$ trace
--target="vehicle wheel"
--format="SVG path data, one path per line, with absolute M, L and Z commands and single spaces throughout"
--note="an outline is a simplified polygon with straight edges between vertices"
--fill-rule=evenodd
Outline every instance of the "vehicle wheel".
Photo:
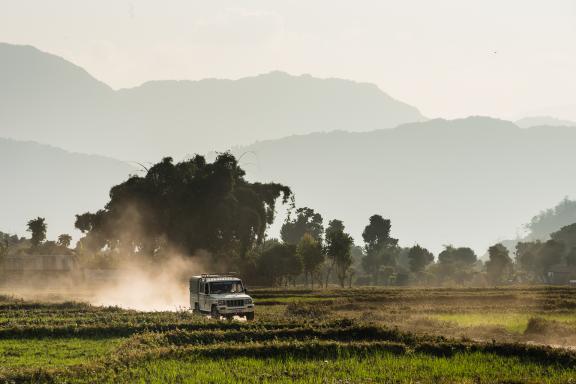
M 195 305 L 192 311 L 193 314 L 196 315 L 200 315 L 201 313 L 199 309 L 199 304 L 197 303 L 195 303 Z
M 214 305 L 211 310 L 211 316 L 213 319 L 217 319 L 219 320 L 221 316 L 216 306 Z
M 251 312 L 246 314 L 246 319 L 247 321 L 251 321 L 254 320 L 255 315 L 254 312 Z

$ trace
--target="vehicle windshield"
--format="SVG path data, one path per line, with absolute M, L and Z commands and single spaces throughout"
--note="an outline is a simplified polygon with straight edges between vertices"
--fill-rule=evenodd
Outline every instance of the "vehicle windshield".
M 243 292 L 243 287 L 241 281 L 221 281 L 217 282 L 210 282 L 210 293 L 215 294 L 238 293 Z

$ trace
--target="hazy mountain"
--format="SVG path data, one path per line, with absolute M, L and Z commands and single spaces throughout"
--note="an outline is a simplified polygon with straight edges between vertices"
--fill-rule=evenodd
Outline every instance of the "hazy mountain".
M 343 129 L 350 131 L 364 131 L 394 127 L 402 123 L 425 120 L 416 108 L 395 100 L 373 85 L 337 79 L 318 79 L 307 75 L 293 76 L 278 72 L 237 80 L 165 81 L 154 81 L 135 88 L 115 91 L 96 80 L 80 68 L 60 58 L 29 47 L 0 44 L 0 134 L 17 139 L 34 140 L 81 152 L 103 154 L 126 160 L 153 161 L 165 155 L 181 156 L 217 149 L 224 150 L 233 145 L 248 144 L 256 140 L 278 138 L 289 135 Z
M 515 238 L 501 242 L 508 248 L 510 252 L 514 253 L 518 242 L 527 241 L 545 241 L 549 240 L 551 234 L 558 231 L 563 227 L 576 223 L 576 200 L 571 200 L 566 198 L 552 208 L 546 209 L 535 216 L 525 225 L 526 233 L 521 235 L 520 234 Z
M 0 175 L 2 179 L 0 194 L 0 231 L 24 235 L 27 220 L 41 216 L 46 218 L 48 225 L 48 236 L 52 239 L 64 232 L 72 234 L 75 214 L 102 208 L 107 201 L 110 187 L 122 181 L 131 173 L 135 172 L 134 168 L 125 163 L 105 157 L 72 153 L 53 147 L 32 142 L 23 142 L 0 138 Z
M 241 162 L 253 179 L 283 182 L 294 188 L 298 205 L 308 205 L 320 211 L 326 219 L 342 219 L 358 241 L 370 215 L 378 213 L 392 219 L 394 236 L 399 237 L 402 244 L 409 245 L 419 242 L 437 252 L 445 244 L 473 246 L 481 255 L 490 243 L 503 238 L 515 237 L 515 232 L 543 207 L 550 206 L 576 191 L 576 180 L 574 176 L 576 129 L 567 127 L 552 127 L 521 129 L 511 122 L 479 117 L 450 121 L 438 120 L 404 125 L 391 130 L 381 130 L 365 133 L 332 132 L 290 137 L 279 140 L 265 141 L 235 149 L 236 154 L 244 154 Z
M 527 117 L 516 121 L 515 124 L 522 128 L 527 128 L 541 126 L 567 126 L 576 127 L 576 122 L 568 120 L 564 120 L 553 117 L 547 116 L 538 116 L 534 117 Z

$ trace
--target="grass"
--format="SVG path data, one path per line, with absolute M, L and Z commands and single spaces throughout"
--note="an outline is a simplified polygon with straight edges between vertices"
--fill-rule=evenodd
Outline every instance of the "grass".
M 97 378 L 97 382 L 170 383 L 314 383 L 356 383 L 379 382 L 408 383 L 485 383 L 516 382 L 539 383 L 569 383 L 576 373 L 571 369 L 526 362 L 517 357 L 509 358 L 483 353 L 459 353 L 451 357 L 433 357 L 423 354 L 404 355 L 400 356 L 387 352 L 376 352 L 369 355 L 357 354 L 328 358 L 299 359 L 290 356 L 269 358 L 237 357 L 231 358 L 199 358 L 192 356 L 186 358 L 153 360 L 115 372 L 109 371 Z M 82 378 L 78 382 L 85 382 Z
M 454 322 L 460 326 L 465 327 L 490 326 L 500 326 L 510 332 L 521 334 L 525 331 L 530 318 L 538 317 L 543 319 L 562 322 L 575 327 L 576 332 L 576 313 L 542 313 L 494 312 L 490 313 L 477 313 L 443 314 L 431 315 L 430 317 L 438 320 Z
M 24 339 L 0 340 L 0 366 L 5 367 L 60 367 L 74 365 L 91 362 L 96 358 L 100 358 L 113 351 L 120 343 L 122 339 L 84 339 L 74 338 L 52 339 L 44 338 L 46 339 Z
M 265 383 L 357 383 L 380 382 L 409 383 L 576 383 L 576 351 L 542 347 L 525 343 L 551 342 L 550 335 L 557 332 L 553 344 L 576 345 L 576 337 L 565 336 L 564 326 L 576 328 L 576 290 L 548 287 L 513 287 L 493 289 L 398 289 L 372 288 L 319 290 L 277 289 L 253 290 L 257 308 L 255 322 L 220 321 L 194 316 L 188 312 L 143 312 L 69 302 L 51 303 L 21 301 L 8 296 L 0 297 L 0 382 L 107 383 L 231 383 L 242 382 Z M 530 334 L 524 334 L 528 320 L 534 317 L 541 319 Z

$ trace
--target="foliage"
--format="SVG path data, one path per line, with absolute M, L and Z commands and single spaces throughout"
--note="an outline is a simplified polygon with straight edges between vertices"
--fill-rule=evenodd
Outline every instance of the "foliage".
M 453 263 L 460 264 L 468 266 L 473 265 L 477 261 L 477 257 L 473 250 L 466 247 L 462 247 L 456 248 L 449 244 L 438 256 L 439 263 Z
M 362 235 L 365 245 L 365 256 L 362 263 L 365 271 L 372 274 L 374 284 L 377 284 L 381 266 L 394 266 L 396 262 L 395 258 L 397 250 L 397 246 L 398 240 L 390 237 L 391 225 L 390 220 L 386 219 L 379 215 L 374 215 L 369 218 L 369 223 L 365 228 Z
M 532 242 L 522 242 L 517 244 L 516 249 L 516 261 L 523 270 L 528 272 L 542 281 L 546 281 L 547 273 L 551 267 L 560 264 L 570 265 L 572 261 L 572 250 L 568 249 L 564 243 L 554 239 L 543 242 L 538 241 Z
M 308 234 L 318 241 L 322 241 L 323 225 L 323 217 L 312 209 L 307 207 L 306 207 L 296 209 L 296 217 L 292 219 L 290 211 L 283 225 L 280 232 L 282 240 L 286 243 L 295 245 L 299 243 L 304 235 Z
M 331 220 L 326 231 L 326 254 L 331 263 L 336 269 L 336 274 L 341 287 L 343 288 L 348 271 L 352 264 L 351 248 L 353 245 L 353 240 L 351 236 L 343 231 L 345 228 L 341 220 Z
M 97 251 L 104 247 L 130 254 L 136 253 L 153 256 L 171 246 L 190 255 L 201 249 L 207 250 L 220 257 L 244 257 L 252 245 L 263 242 L 266 226 L 273 222 L 275 202 L 280 196 L 285 203 L 291 195 L 291 190 L 284 185 L 272 183 L 250 183 L 244 179 L 245 172 L 240 168 L 235 157 L 228 153 L 219 154 L 213 163 L 207 163 L 204 157 L 198 155 L 189 160 L 174 164 L 171 158 L 166 158 L 151 167 L 144 177 L 133 176 L 123 183 L 113 187 L 110 192 L 110 200 L 102 211 L 77 215 L 76 227 L 86 234 L 82 242 L 84 247 Z
M 257 278 L 262 280 L 263 283 L 274 286 L 278 286 L 284 283 L 287 285 L 290 280 L 292 280 L 302 272 L 302 261 L 296 254 L 296 246 L 284 243 L 275 242 L 266 247 L 257 260 Z
M 570 225 L 562 227 L 561 229 L 551 234 L 550 236 L 553 240 L 564 243 L 567 247 L 571 248 L 576 247 L 576 223 Z
M 31 242 L 33 247 L 38 247 L 46 238 L 47 225 L 44 218 L 38 217 L 27 222 L 27 231 L 31 233 Z
M 66 234 L 60 234 L 57 240 L 57 244 L 62 247 L 67 248 L 69 248 L 71 244 L 72 240 L 72 238 L 70 235 Z
M 412 272 L 416 273 L 424 271 L 427 266 L 434 261 L 434 256 L 431 252 L 424 248 L 418 245 L 416 245 L 409 249 L 408 253 L 409 265 Z
M 502 282 L 503 278 L 510 274 L 512 266 L 512 261 L 509 255 L 508 249 L 501 244 L 497 244 L 490 247 L 488 251 L 489 253 L 489 259 L 486 263 L 486 268 L 488 276 L 491 282 L 495 284 Z
M 555 207 L 542 212 L 533 218 L 530 223 L 526 226 L 530 233 L 528 237 L 529 241 L 539 240 L 543 241 L 547 240 L 550 235 L 558 229 L 576 222 L 576 201 L 566 198 Z
M 306 285 L 307 285 L 309 275 L 311 278 L 312 286 L 313 288 L 315 274 L 324 260 L 324 255 L 321 243 L 308 233 L 305 233 L 296 248 L 296 252 L 302 263 L 304 275 L 305 275 Z
M 451 280 L 459 284 L 463 284 L 468 281 L 470 281 L 474 272 L 474 266 L 477 261 L 477 257 L 472 249 L 465 247 L 460 247 L 456 248 L 451 245 L 447 245 L 443 251 L 438 256 L 438 262 L 434 271 L 439 282 L 449 281 Z

